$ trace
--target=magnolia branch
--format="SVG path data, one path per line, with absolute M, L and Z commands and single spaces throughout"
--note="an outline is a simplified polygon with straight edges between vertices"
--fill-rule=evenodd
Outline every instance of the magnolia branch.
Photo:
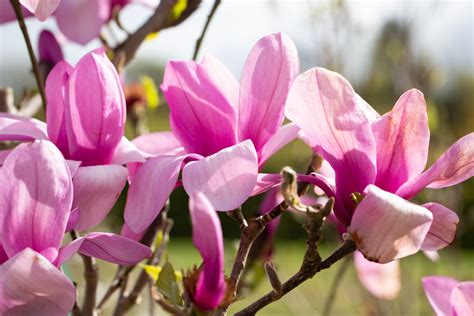
M 178 0 L 162 0 L 155 10 L 153 14 L 137 31 L 132 34 L 123 42 L 114 49 L 113 63 L 117 68 L 121 68 L 128 64 L 134 57 L 137 50 L 149 34 L 157 32 L 169 27 L 174 26 L 182 22 L 194 12 L 200 4 L 201 0 L 188 0 L 186 8 L 177 19 L 173 20 L 172 17 L 172 11 Z
M 33 70 L 37 85 L 38 89 L 40 95 L 44 106 L 46 106 L 46 97 L 44 89 L 43 80 L 40 71 L 39 67 L 31 42 L 26 24 L 24 18 L 23 14 L 19 0 L 10 0 L 12 6 L 14 10 L 21 30 L 26 44 L 30 60 Z
M 196 61 L 201 45 L 206 33 L 211 21 L 221 2 L 221 0 L 215 0 L 212 8 L 209 14 L 203 29 L 200 36 L 196 42 L 194 51 L 192 59 Z

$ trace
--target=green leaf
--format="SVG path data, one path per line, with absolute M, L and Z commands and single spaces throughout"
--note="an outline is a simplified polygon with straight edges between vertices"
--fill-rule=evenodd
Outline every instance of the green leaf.
M 156 285 L 159 292 L 175 306 L 182 306 L 182 299 L 180 293 L 179 285 L 178 285 L 175 271 L 171 263 L 167 259 L 165 263 L 162 267 L 157 280 Z
M 153 79 L 151 77 L 147 76 L 142 76 L 141 78 L 141 82 L 145 90 L 145 91 L 148 107 L 153 110 L 157 108 L 159 105 L 159 97 L 158 90 Z
M 161 271 L 161 267 L 157 266 L 147 265 L 143 265 L 143 268 L 148 275 L 156 282 L 158 279 L 159 275 Z

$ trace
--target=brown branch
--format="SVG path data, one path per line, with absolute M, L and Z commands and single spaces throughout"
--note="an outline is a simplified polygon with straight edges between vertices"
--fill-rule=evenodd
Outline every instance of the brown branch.
M 124 281 L 135 267 L 135 265 L 131 266 L 119 266 L 116 273 L 114 278 L 106 292 L 97 306 L 98 310 L 102 309 L 106 303 L 115 292 L 120 288 Z M 141 243 L 149 247 L 153 242 L 158 231 L 162 225 L 162 218 L 159 214 L 152 223 L 147 230 L 140 240 L 140 244 Z M 168 202 L 161 212 L 167 212 L 169 206 Z
M 137 31 L 132 34 L 123 42 L 114 49 L 114 55 L 113 62 L 116 67 L 120 66 L 119 68 L 128 64 L 134 57 L 137 50 L 149 34 L 160 31 L 168 27 L 175 26 L 183 21 L 196 10 L 201 0 L 189 0 L 187 7 L 178 19 L 172 21 L 172 10 L 177 1 L 178 0 L 162 0 L 155 10 L 153 14 Z
M 221 0 L 215 0 L 212 8 L 208 16 L 205 24 L 200 36 L 196 42 L 194 51 L 192 59 L 196 60 L 198 54 L 203 40 L 211 21 L 221 2 Z
M 355 251 L 356 247 L 354 241 L 348 240 L 327 259 L 316 264 L 318 261 L 319 254 L 317 254 L 317 247 L 313 244 L 314 242 L 310 236 L 308 239 L 308 248 L 302 265 L 299 271 L 283 284 L 282 289 L 282 296 L 275 296 L 273 291 L 270 292 L 234 315 L 239 316 L 255 315 L 260 310 L 271 303 L 279 299 L 307 280 L 311 278 L 321 270 L 329 268 L 336 262 Z
M 46 97 L 43 82 L 40 71 L 31 42 L 26 24 L 24 18 L 21 5 L 20 6 L 19 0 L 9 0 L 14 10 L 21 30 L 26 44 L 31 64 L 32 64 L 33 70 L 35 77 L 39 93 L 40 93 L 43 104 L 46 108 Z
M 350 262 L 349 257 L 346 257 L 337 271 L 329 292 L 328 296 L 324 305 L 324 307 L 322 315 L 326 315 L 329 316 L 336 296 L 337 291 L 345 273 L 346 272 Z
M 150 291 L 151 297 L 163 310 L 171 314 L 171 315 L 182 316 L 187 316 L 189 315 L 185 313 L 179 309 L 171 305 L 170 305 L 164 300 L 163 299 L 161 295 L 155 287 L 150 287 Z
M 83 302 L 81 310 L 81 314 L 85 316 L 91 316 L 95 315 L 95 309 L 97 290 L 99 278 L 98 275 L 98 267 L 94 258 L 81 254 L 80 253 L 83 263 L 84 269 L 85 289 Z M 79 236 L 76 231 L 72 230 L 70 234 L 73 240 L 77 239 Z
M 114 315 L 122 315 L 125 313 L 136 304 L 141 293 L 147 284 L 149 284 L 151 279 L 145 270 L 143 269 L 140 273 L 132 290 L 128 295 L 121 297 L 114 313 Z M 160 215 L 162 216 L 162 223 L 163 239 L 161 243 L 154 253 L 151 258 L 148 259 L 146 264 L 154 266 L 158 264 L 165 249 L 167 245 L 169 239 L 169 235 L 173 225 L 173 220 L 166 218 L 166 212 L 162 212 Z

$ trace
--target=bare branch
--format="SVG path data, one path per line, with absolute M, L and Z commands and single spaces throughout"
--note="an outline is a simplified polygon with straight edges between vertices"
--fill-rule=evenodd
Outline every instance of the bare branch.
M 209 14 L 203 29 L 200 36 L 196 42 L 194 51 L 192 59 L 196 60 L 198 54 L 203 40 L 211 21 L 221 2 L 221 0 L 215 0 L 212 8 Z

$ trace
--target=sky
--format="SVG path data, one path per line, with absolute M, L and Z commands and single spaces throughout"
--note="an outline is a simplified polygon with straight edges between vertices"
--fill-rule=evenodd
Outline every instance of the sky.
M 258 39 L 270 33 L 279 32 L 287 33 L 294 40 L 299 51 L 303 70 L 319 65 L 323 62 L 325 49 L 337 50 L 340 54 L 341 64 L 345 76 L 354 81 L 362 80 L 370 63 L 373 44 L 384 23 L 389 20 L 404 21 L 413 25 L 413 44 L 416 54 L 429 57 L 448 74 L 459 71 L 474 73 L 474 9 L 472 1 L 427 1 L 360 1 L 348 1 L 348 15 L 339 21 L 330 20 L 328 1 L 288 0 L 224 0 L 213 19 L 201 49 L 200 59 L 205 54 L 214 55 L 229 67 L 234 74 L 239 77 L 247 54 Z M 171 59 L 190 59 L 197 39 L 212 5 L 213 1 L 203 1 L 201 7 L 184 23 L 176 27 L 162 31 L 156 39 L 145 42 L 137 53 L 137 60 L 162 64 Z M 33 77 L 29 74 L 30 67 L 27 52 L 18 25 L 14 23 L 0 25 L 0 86 L 11 85 L 17 88 L 34 85 Z M 122 16 L 123 24 L 131 31 L 141 25 L 152 12 L 137 4 L 126 7 Z M 73 64 L 86 52 L 101 45 L 98 41 L 92 41 L 86 47 L 71 43 L 64 45 L 66 59 Z M 57 32 L 54 18 L 42 23 L 30 18 L 27 23 L 35 47 L 40 31 L 44 28 Z

